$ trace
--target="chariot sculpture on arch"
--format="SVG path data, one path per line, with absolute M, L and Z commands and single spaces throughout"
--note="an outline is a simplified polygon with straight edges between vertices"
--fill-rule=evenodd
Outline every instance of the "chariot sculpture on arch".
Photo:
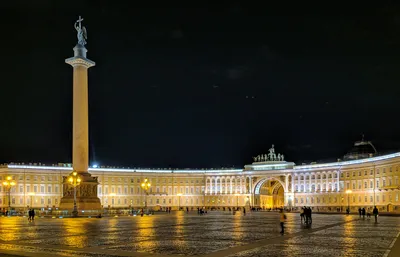
M 86 43 L 87 37 L 87 31 L 85 27 L 83 26 L 82 26 L 81 22 L 83 21 L 83 17 L 82 19 L 80 15 L 79 18 L 75 23 L 74 26 L 77 31 L 77 34 L 78 44 L 84 46 L 87 42 Z
M 269 149 L 269 153 L 267 154 L 262 154 L 255 157 L 253 157 L 254 162 L 262 162 L 267 161 L 271 162 L 276 161 L 284 161 L 284 155 L 279 153 L 277 155 L 275 152 L 274 145 L 271 145 L 273 146 Z

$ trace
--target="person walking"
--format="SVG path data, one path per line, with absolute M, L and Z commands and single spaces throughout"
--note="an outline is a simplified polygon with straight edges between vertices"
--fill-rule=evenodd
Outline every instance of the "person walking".
M 301 208 L 300 211 L 301 222 L 302 224 L 305 219 L 304 215 L 305 211 L 304 208 Z
M 29 209 L 28 212 L 28 221 L 31 221 L 32 213 L 31 209 Z
M 283 235 L 284 234 L 285 222 L 287 218 L 282 208 L 280 211 L 280 223 L 281 229 L 280 233 Z
M 35 216 L 35 212 L 33 208 L 32 210 L 31 217 L 31 221 L 34 221 Z
M 362 213 L 362 209 L 360 208 L 358 209 L 359 215 L 360 220 L 361 219 Z
M 377 223 L 377 218 L 379 214 L 379 212 L 376 206 L 375 206 L 373 210 L 373 214 L 375 218 L 375 223 Z

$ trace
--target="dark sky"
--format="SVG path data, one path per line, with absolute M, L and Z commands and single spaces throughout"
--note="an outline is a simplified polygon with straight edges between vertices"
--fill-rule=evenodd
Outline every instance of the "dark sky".
M 400 64 L 400 7 L 394 4 L 318 6 L 292 5 L 288 2 L 283 6 L 261 5 L 251 1 L 212 1 L 219 4 L 210 4 L 205 1 L 157 1 L 146 1 L 147 5 L 126 1 L 12 1 L 1 5 L 1 91 L 0 162 L 41 162 L 46 163 L 71 162 L 72 106 L 72 68 L 64 63 L 64 59 L 72 56 L 77 34 L 72 25 L 78 16 L 82 14 L 88 33 L 88 57 L 97 63 L 89 72 L 90 145 L 91 161 L 104 165 L 139 167 L 176 167 L 183 168 L 240 167 L 251 162 L 251 156 L 266 153 L 272 144 L 291 161 L 299 162 L 341 158 L 350 148 L 354 141 L 361 139 L 361 134 L 373 142 L 380 152 L 400 150 Z

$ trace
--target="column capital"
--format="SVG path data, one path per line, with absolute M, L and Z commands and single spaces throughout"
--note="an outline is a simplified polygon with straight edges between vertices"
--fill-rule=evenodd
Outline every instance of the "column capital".
M 77 66 L 82 66 L 88 68 L 95 66 L 95 62 L 88 59 L 84 57 L 72 57 L 65 60 L 66 63 L 69 64 L 74 67 Z

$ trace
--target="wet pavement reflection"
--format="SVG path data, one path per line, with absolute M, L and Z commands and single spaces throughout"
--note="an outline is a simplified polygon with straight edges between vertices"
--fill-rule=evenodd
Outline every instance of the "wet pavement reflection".
M 244 216 L 238 212 L 235 216 L 228 212 L 211 212 L 203 216 L 198 216 L 196 212 L 190 213 L 176 212 L 171 214 L 157 213 L 153 216 L 115 217 L 96 219 L 91 218 L 62 219 L 40 218 L 33 222 L 28 222 L 26 217 L 0 217 L 0 255 L 7 253 L 1 251 L 11 251 L 39 253 L 43 256 L 52 256 L 56 254 L 64 256 L 127 256 L 131 253 L 147 253 L 153 255 L 189 255 L 242 257 L 247 256 L 297 256 L 301 255 L 312 256 L 383 256 L 389 249 L 391 244 L 400 231 L 400 217 L 380 217 L 379 224 L 374 224 L 373 220 L 359 220 L 357 216 L 333 215 L 323 215 L 313 214 L 313 226 L 307 227 L 301 224 L 299 215 L 295 213 L 288 213 L 285 237 L 279 234 L 279 217 L 277 213 L 271 212 L 260 212 L 248 213 Z

